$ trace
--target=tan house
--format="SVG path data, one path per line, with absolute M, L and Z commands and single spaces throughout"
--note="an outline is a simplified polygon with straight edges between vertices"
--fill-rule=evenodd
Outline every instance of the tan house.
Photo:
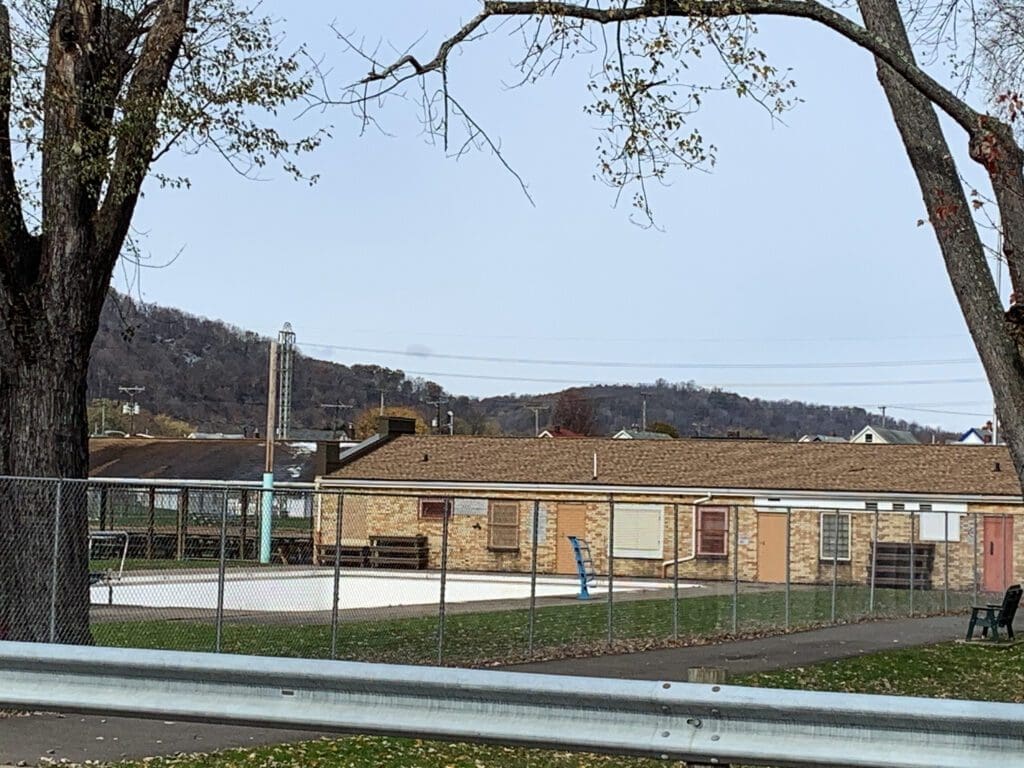
M 320 553 L 331 552 L 336 542 L 338 498 L 343 498 L 341 545 L 356 548 L 368 545 L 373 536 L 426 536 L 429 567 L 440 566 L 442 528 L 447 517 L 449 567 L 482 571 L 529 571 L 532 565 L 533 523 L 537 520 L 537 568 L 540 573 L 576 573 L 569 535 L 589 540 L 598 572 L 607 573 L 609 552 L 614 556 L 614 573 L 638 577 L 670 577 L 677 562 L 682 578 L 775 582 L 830 583 L 834 571 L 843 584 L 868 583 L 874 570 L 876 584 L 886 586 L 942 587 L 970 589 L 977 578 L 980 589 L 996 592 L 1024 577 L 1024 509 L 1020 485 L 1006 448 L 997 446 L 901 445 L 690 439 L 658 441 L 587 438 L 564 440 L 382 434 L 329 462 L 317 484 L 324 490 L 314 532 Z

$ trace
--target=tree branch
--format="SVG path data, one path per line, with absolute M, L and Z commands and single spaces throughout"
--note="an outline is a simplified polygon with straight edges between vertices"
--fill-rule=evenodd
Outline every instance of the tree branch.
M 13 267 L 28 236 L 15 176 L 10 125 L 13 70 L 12 45 L 9 11 L 5 4 L 0 1 L 0 251 L 0 262 Z
M 519 1 L 485 0 L 482 12 L 442 42 L 435 57 L 423 65 L 412 55 L 406 55 L 380 72 L 372 72 L 362 82 L 369 82 L 394 77 L 404 66 L 411 66 L 417 76 L 441 69 L 452 50 L 491 17 L 512 16 L 544 16 L 570 18 L 601 24 L 632 22 L 669 17 L 684 17 L 722 18 L 739 15 L 758 16 L 783 16 L 808 19 L 824 25 L 872 54 L 889 66 L 960 125 L 972 137 L 982 132 L 981 115 L 884 40 L 848 18 L 815 0 L 647 0 L 643 5 L 605 8 L 575 3 L 540 0 Z
M 170 76 L 185 34 L 189 0 L 163 0 L 143 45 L 128 88 L 124 116 L 121 124 L 112 168 L 104 200 L 97 213 L 97 247 L 112 266 L 127 235 L 143 181 L 149 169 L 153 152 L 158 138 L 158 116 Z M 109 273 L 97 276 L 106 285 Z

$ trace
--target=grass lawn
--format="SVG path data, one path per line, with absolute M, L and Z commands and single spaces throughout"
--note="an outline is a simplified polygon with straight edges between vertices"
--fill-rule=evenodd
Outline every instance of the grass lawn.
M 343 621 L 338 630 L 338 658 L 406 663 L 436 663 L 438 619 L 435 615 L 419 618 Z M 448 615 L 445 628 L 445 661 L 467 664 L 522 658 L 527 651 L 528 611 L 518 610 Z M 330 652 L 330 626 L 322 624 L 294 625 L 267 623 L 225 624 L 222 650 L 230 653 L 326 659 Z M 601 649 L 607 644 L 608 608 L 604 601 L 574 602 L 537 609 L 535 625 L 535 649 L 539 655 L 555 649 Z M 214 649 L 215 630 L 212 621 L 95 622 L 92 632 L 100 645 L 201 651 Z M 615 643 L 640 646 L 645 642 L 672 637 L 672 599 L 622 601 L 612 606 Z M 681 637 L 721 637 L 732 630 L 732 597 L 722 595 L 680 599 L 679 606 L 679 633 Z M 777 631 L 783 627 L 785 595 L 780 591 L 739 594 L 737 606 L 739 632 Z M 831 615 L 831 591 L 827 588 L 793 590 L 790 608 L 792 628 L 829 622 Z M 868 614 L 868 596 L 865 588 L 843 587 L 837 595 L 837 615 L 840 620 L 860 618 Z M 876 591 L 876 615 L 906 615 L 909 593 L 899 590 Z M 944 603 L 941 591 L 914 595 L 918 611 L 938 612 Z
M 950 643 L 938 646 L 889 652 L 797 669 L 759 674 L 736 679 L 737 684 L 775 687 L 1024 702 L 1024 646 L 997 648 Z M 491 746 L 443 743 L 380 737 L 360 736 L 254 749 L 234 750 L 208 756 L 186 756 L 124 764 L 125 768 L 177 766 L 184 768 L 301 768 L 305 766 L 329 768 L 375 768 L 379 766 L 400 766 L 404 768 L 607 768 L 653 768 L 667 763 L 648 760 L 562 753 Z

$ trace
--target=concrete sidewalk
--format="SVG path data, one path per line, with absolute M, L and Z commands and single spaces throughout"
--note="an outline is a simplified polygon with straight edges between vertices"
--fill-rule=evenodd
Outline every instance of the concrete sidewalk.
M 720 666 L 737 675 L 805 665 L 894 649 L 932 644 L 960 638 L 966 624 L 962 617 L 951 616 L 938 618 L 906 619 L 846 625 L 751 640 L 587 658 L 546 661 L 507 667 L 509 671 L 635 679 L 685 680 L 688 666 Z M 35 715 L 0 719 L 0 765 L 36 765 L 42 762 L 82 763 L 88 761 L 109 762 L 160 755 L 212 751 L 240 747 L 315 739 L 325 734 L 310 732 L 282 731 L 232 726 L 217 726 L 121 718 L 101 718 L 72 715 Z

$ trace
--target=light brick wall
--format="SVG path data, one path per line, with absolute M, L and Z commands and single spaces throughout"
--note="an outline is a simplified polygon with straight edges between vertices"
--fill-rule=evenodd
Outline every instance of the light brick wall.
M 727 554 L 723 557 L 693 557 L 694 497 L 615 496 L 615 504 L 636 503 L 661 505 L 664 510 L 663 556 L 657 559 L 615 558 L 614 570 L 619 577 L 673 577 L 673 567 L 664 563 L 679 559 L 679 577 L 685 580 L 730 580 L 735 571 L 742 582 L 758 580 L 758 511 L 786 514 L 784 509 L 757 509 L 750 498 L 714 498 L 700 501 L 702 506 L 727 506 L 729 523 Z M 519 551 L 508 552 L 488 549 L 488 519 L 482 493 L 477 504 L 465 506 L 472 514 L 454 514 L 449 521 L 449 566 L 454 570 L 508 572 L 530 572 L 533 501 L 518 499 L 511 494 L 488 493 L 487 500 L 516 500 L 519 511 Z M 419 497 L 383 490 L 345 494 L 342 540 L 377 535 L 425 535 L 428 539 L 430 568 L 440 568 L 443 521 L 419 517 Z M 558 503 L 584 504 L 587 534 L 598 575 L 608 572 L 609 501 L 606 496 L 574 497 L 557 494 L 539 494 L 541 527 L 538 538 L 537 567 L 540 574 L 556 573 Z M 980 527 L 984 514 L 1014 514 L 1014 582 L 1024 581 L 1024 509 L 1015 506 L 971 505 L 961 520 L 961 541 L 948 543 L 950 589 L 972 590 L 975 577 L 976 518 Z M 832 583 L 833 560 L 821 558 L 821 509 L 794 508 L 790 509 L 790 573 L 793 584 Z M 838 584 L 869 584 L 875 515 L 868 511 L 851 511 L 851 558 L 835 564 Z M 946 545 L 942 542 L 922 542 L 916 513 L 912 532 L 910 513 L 882 511 L 879 515 L 879 541 L 935 545 L 932 585 L 941 590 L 946 580 Z M 331 494 L 322 496 L 315 534 L 317 544 L 334 544 L 338 496 Z M 678 517 L 678 547 L 674 541 L 676 513 Z M 983 560 L 978 552 L 979 580 Z

